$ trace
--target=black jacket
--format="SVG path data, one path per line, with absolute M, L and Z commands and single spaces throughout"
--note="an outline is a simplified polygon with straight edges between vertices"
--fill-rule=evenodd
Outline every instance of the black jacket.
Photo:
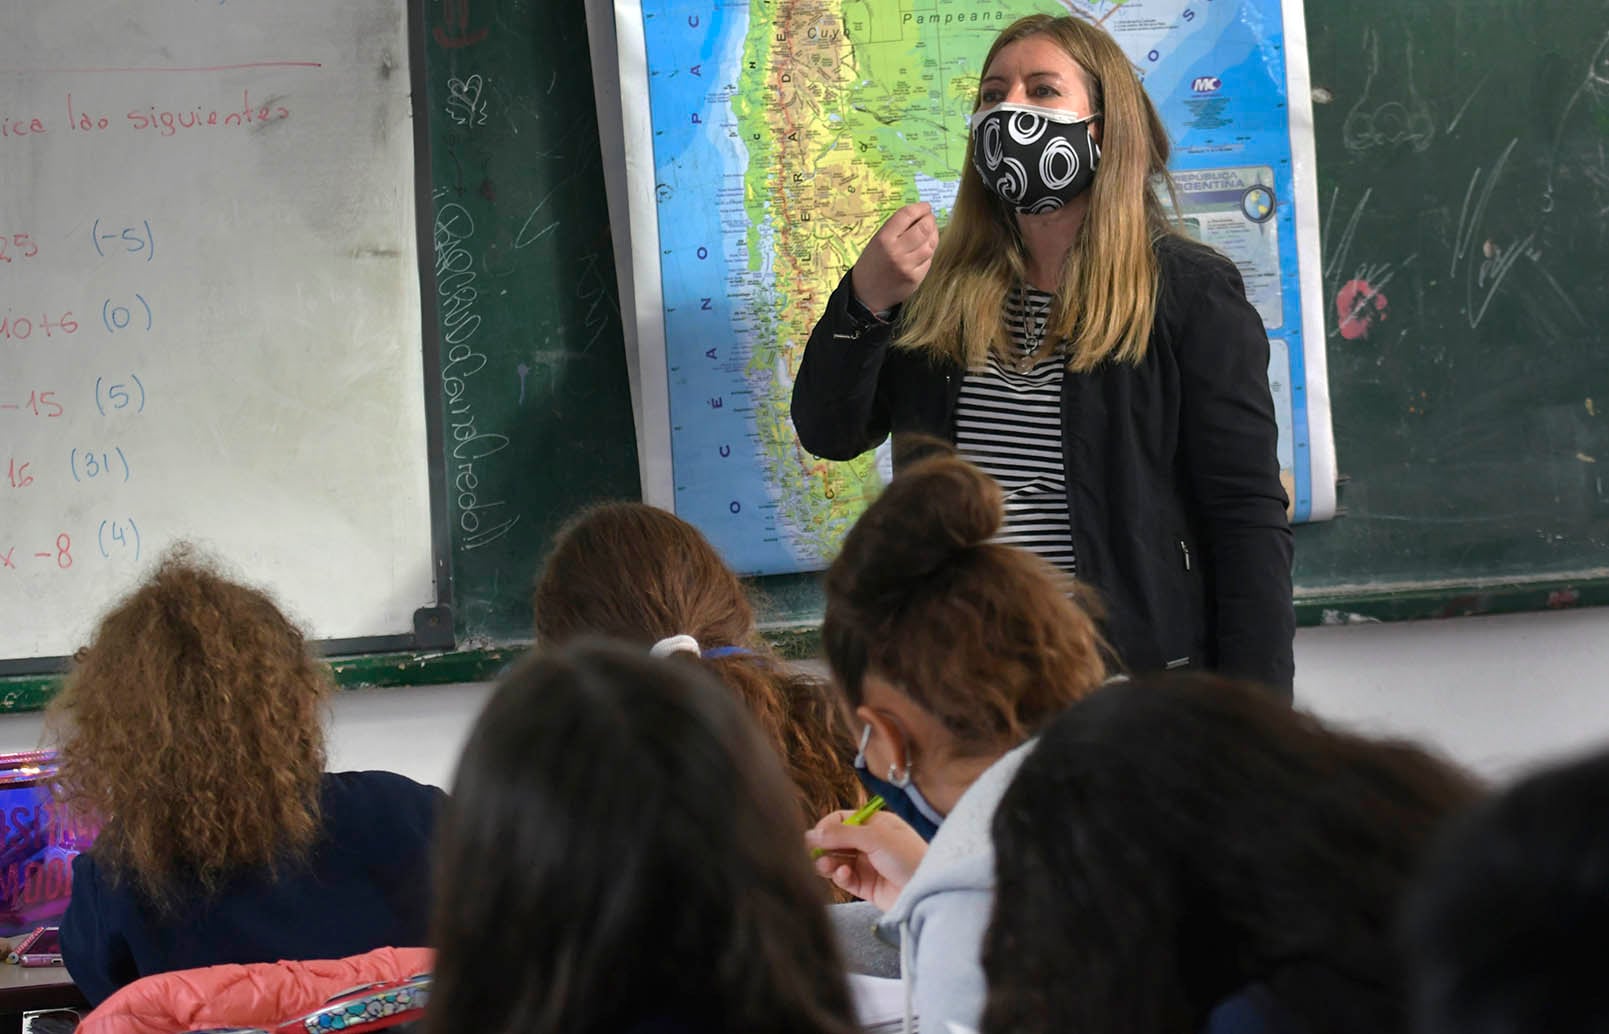
M 1246 299 L 1240 274 L 1230 261 L 1206 247 L 1171 235 L 1156 245 L 1161 271 L 1157 316 L 1146 355 L 1138 365 L 1111 363 L 1063 379 L 1062 422 L 1068 499 L 1079 578 L 1099 590 L 1108 612 L 1104 630 L 1125 667 L 1132 673 L 1179 667 L 1206 668 L 1259 681 L 1288 693 L 1293 679 L 1292 540 L 1277 458 L 1277 428 L 1267 374 L 1269 347 L 1261 319 Z M 847 274 L 810 337 L 794 385 L 790 412 L 804 448 L 824 459 L 849 460 L 875 447 L 893 432 L 922 432 L 954 441 L 954 414 L 964 372 L 959 365 L 891 346 L 891 326 L 857 316 Z

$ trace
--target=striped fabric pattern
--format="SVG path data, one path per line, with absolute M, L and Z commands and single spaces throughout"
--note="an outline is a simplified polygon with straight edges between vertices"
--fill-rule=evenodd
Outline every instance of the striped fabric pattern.
M 956 413 L 956 442 L 958 453 L 1000 483 L 1006 499 L 1005 523 L 995 541 L 1033 551 L 1070 575 L 1076 574 L 1076 559 L 1071 534 L 1062 443 L 1061 394 L 1066 359 L 1059 349 L 1045 342 L 1019 370 L 991 352 L 984 363 L 969 370 L 963 381 Z M 1004 318 L 1015 349 L 1022 351 L 1040 336 L 1054 296 L 1028 287 L 1008 293 Z

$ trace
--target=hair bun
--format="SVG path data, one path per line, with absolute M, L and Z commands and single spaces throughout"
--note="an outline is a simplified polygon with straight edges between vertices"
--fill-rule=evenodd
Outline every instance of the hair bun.
M 827 574 L 829 593 L 865 606 L 903 591 L 909 582 L 927 577 L 952 562 L 956 555 L 988 541 L 999 531 L 1004 517 L 1003 495 L 997 483 L 981 470 L 956 456 L 952 447 L 933 438 L 895 444 L 904 467 L 847 534 L 842 551 Z M 911 462 L 905 458 L 914 455 L 924 457 Z

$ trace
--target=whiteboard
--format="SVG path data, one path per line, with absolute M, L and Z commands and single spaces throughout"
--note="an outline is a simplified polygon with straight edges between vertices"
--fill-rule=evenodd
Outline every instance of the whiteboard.
M 415 610 L 436 603 L 416 222 L 406 0 L 34 0 L 13 11 L 0 35 L 0 529 L 0 659 L 61 656 L 80 646 L 102 612 L 141 578 L 175 540 L 192 541 L 238 578 L 265 588 L 317 639 L 411 635 Z

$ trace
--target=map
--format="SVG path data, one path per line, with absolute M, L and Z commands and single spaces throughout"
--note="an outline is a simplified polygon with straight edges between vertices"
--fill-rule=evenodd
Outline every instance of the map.
M 1105 25 L 1125 51 L 1170 130 L 1183 224 L 1237 262 L 1271 339 L 1270 380 L 1279 414 L 1281 461 L 1296 520 L 1324 519 L 1334 511 L 1334 461 L 1324 371 L 1310 109 L 1300 0 L 1069 0 L 1062 6 L 1000 0 L 617 0 L 614 7 L 632 260 L 628 295 L 635 299 L 635 371 L 645 498 L 699 525 L 735 569 L 750 575 L 818 569 L 832 558 L 844 533 L 888 476 L 886 454 L 846 463 L 819 461 L 797 445 L 789 414 L 792 374 L 830 293 L 884 219 L 905 203 L 928 200 L 943 225 L 957 188 L 982 61 L 995 35 L 1020 16 L 1041 11 L 1076 14 Z

